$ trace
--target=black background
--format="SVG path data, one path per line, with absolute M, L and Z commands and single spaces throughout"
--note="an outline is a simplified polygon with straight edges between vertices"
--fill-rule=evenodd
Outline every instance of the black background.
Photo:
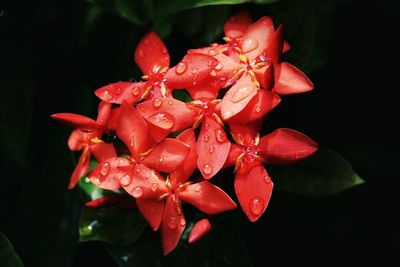
M 351 162 L 355 171 L 367 182 L 330 198 L 316 199 L 297 196 L 276 190 L 266 213 L 257 223 L 248 223 L 243 234 L 255 266 L 360 266 L 372 263 L 381 266 L 394 266 L 399 264 L 399 221 L 395 218 L 398 213 L 398 164 L 400 144 L 398 98 L 394 95 L 398 88 L 398 64 L 395 58 L 399 45 L 393 40 L 398 34 L 396 15 L 400 10 L 395 2 L 355 1 L 351 4 L 339 6 L 335 12 L 332 43 L 327 64 L 322 68 L 308 75 L 315 84 L 315 91 L 306 94 L 286 97 L 266 127 L 270 129 L 288 127 L 302 131 L 316 140 L 320 145 L 336 150 Z M 26 266 L 58 266 L 57 258 L 66 257 L 62 248 L 67 242 L 73 246 L 77 239 L 76 225 L 79 207 L 77 191 L 66 191 L 69 176 L 74 164 L 65 144 L 70 131 L 49 119 L 50 113 L 69 112 L 93 115 L 96 101 L 92 94 L 94 89 L 110 82 L 132 78 L 133 58 L 122 58 L 133 51 L 136 42 L 144 32 L 134 32 L 128 23 L 111 15 L 103 19 L 104 31 L 83 29 L 82 14 L 88 4 L 82 1 L 43 1 L 36 3 L 21 3 L 11 2 L 3 8 L 0 4 L 0 50 L 2 118 L 13 118 L 16 129 L 24 129 L 26 149 L 25 160 L 17 164 L 7 149 L 1 149 L 0 230 L 7 235 Z M 78 245 L 64 266 L 116 266 L 100 243 L 83 243 Z M 178 55 L 187 48 L 187 40 L 178 32 L 166 41 L 168 47 L 178 46 Z M 32 119 L 26 128 L 20 128 L 20 119 L 28 115 Z M 134 35 L 128 40 L 118 39 L 122 32 L 126 36 L 131 30 Z

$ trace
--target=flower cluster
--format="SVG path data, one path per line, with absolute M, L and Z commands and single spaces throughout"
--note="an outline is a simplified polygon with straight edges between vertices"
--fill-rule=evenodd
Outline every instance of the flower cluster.
M 270 17 L 263 17 L 254 23 L 248 13 L 242 12 L 230 17 L 224 26 L 224 43 L 190 50 L 176 66 L 170 67 L 169 53 L 163 42 L 155 32 L 150 32 L 141 39 L 134 53 L 134 60 L 143 73 L 141 82 L 116 82 L 96 90 L 95 94 L 101 100 L 96 120 L 80 115 L 65 113 L 55 114 L 51 117 L 76 127 L 68 141 L 69 148 L 74 151 L 83 151 L 70 180 L 69 188 L 73 188 L 88 171 L 91 156 L 99 163 L 87 176 L 94 185 L 106 190 L 124 190 L 135 199 L 137 207 L 154 231 L 160 229 L 164 254 L 168 253 L 176 247 L 187 223 L 182 208 L 183 203 L 190 204 L 206 214 L 217 214 L 237 207 L 234 201 L 220 188 L 210 182 L 224 168 L 234 166 L 234 187 L 239 204 L 250 221 L 254 222 L 263 214 L 268 205 L 274 185 L 263 165 L 281 165 L 293 163 L 314 153 L 317 148 L 316 143 L 304 135 L 291 129 L 283 128 L 261 137 L 259 133 L 264 117 L 279 104 L 281 95 L 300 93 L 312 90 L 314 86 L 303 73 L 291 64 L 281 61 L 281 55 L 291 48 L 283 39 L 281 24 L 276 30 Z M 189 242 L 193 242 L 202 237 L 211 227 L 208 219 L 202 219 L 194 226 L 189 237 Z M 192 98 L 188 103 L 173 97 L 172 91 L 185 89 Z

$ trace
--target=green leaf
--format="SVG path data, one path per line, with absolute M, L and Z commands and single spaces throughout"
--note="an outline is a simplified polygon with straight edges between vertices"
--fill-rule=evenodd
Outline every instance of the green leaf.
M 10 242 L 2 232 L 0 232 L 0 266 L 5 267 L 23 267 L 24 265 L 14 250 Z
M 192 245 L 188 245 L 186 239 L 190 229 L 193 227 L 194 222 L 188 223 L 187 229 L 184 233 L 181 242 L 175 250 L 166 256 L 162 254 L 160 235 L 148 229 L 135 244 L 128 246 L 115 246 L 107 245 L 106 248 L 116 261 L 120 267 L 144 266 L 151 267 L 155 266 L 174 267 L 185 266 L 198 267 L 202 267 L 206 266 L 211 267 L 245 266 L 252 267 L 252 262 L 250 256 L 242 239 L 237 229 L 222 219 L 214 219 L 211 231 L 202 239 Z
M 276 20 L 280 23 L 284 23 L 285 34 L 285 38 L 292 46 L 291 50 L 285 55 L 284 60 L 293 64 L 304 72 L 308 73 L 324 66 L 327 61 L 332 37 L 334 6 L 333 4 L 323 4 L 313 5 L 303 8 L 290 9 L 276 14 Z
M 142 217 L 137 210 L 120 210 L 116 208 L 88 208 L 86 207 L 82 209 L 79 224 L 80 242 L 93 240 L 102 241 L 112 244 L 116 244 L 121 245 L 126 244 L 130 244 L 136 241 L 141 235 L 146 226 L 146 224 Z
M 312 156 L 294 165 L 282 167 L 269 167 L 268 170 L 277 188 L 283 191 L 311 197 L 324 197 L 333 195 L 360 184 L 364 183 L 364 180 L 361 178 L 353 171 L 351 166 L 345 159 L 335 152 L 324 148 L 319 148 L 319 150 Z

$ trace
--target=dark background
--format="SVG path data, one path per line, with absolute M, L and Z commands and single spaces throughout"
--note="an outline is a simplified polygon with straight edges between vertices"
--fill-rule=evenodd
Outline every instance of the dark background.
M 395 1 L 353 1 L 337 6 L 334 13 L 331 41 L 325 66 L 308 74 L 315 85 L 315 91 L 306 94 L 286 97 L 266 125 L 265 131 L 279 127 L 288 127 L 299 130 L 310 136 L 322 146 L 333 149 L 345 157 L 366 183 L 329 198 L 317 199 L 298 196 L 275 190 L 268 210 L 257 223 L 243 222 L 246 226 L 241 230 L 255 266 L 360 266 L 371 263 L 381 266 L 395 266 L 399 264 L 399 221 L 395 218 L 398 212 L 398 198 L 399 120 L 398 98 L 393 94 L 400 88 L 395 82 L 399 73 L 395 56 L 399 46 L 393 39 L 399 32 L 395 27 L 399 8 Z M 88 17 L 89 2 L 76 1 L 46 1 L 23 3 L 12 1 L 0 6 L 0 91 L 1 95 L 0 140 L 0 229 L 9 239 L 26 266 L 117 266 L 100 243 L 90 242 L 77 244 L 77 224 L 80 206 L 77 190 L 69 191 L 65 188 L 76 160 L 66 147 L 69 129 L 49 119 L 50 113 L 71 112 L 94 116 L 96 103 L 93 90 L 111 82 L 139 77 L 131 55 L 139 38 L 148 30 L 149 26 L 137 27 L 111 13 L 105 13 L 93 23 L 97 11 Z M 173 62 L 177 62 L 187 48 L 194 45 L 178 28 L 166 40 Z M 251 4 L 232 8 L 230 12 L 247 8 L 257 17 L 265 14 L 260 7 Z

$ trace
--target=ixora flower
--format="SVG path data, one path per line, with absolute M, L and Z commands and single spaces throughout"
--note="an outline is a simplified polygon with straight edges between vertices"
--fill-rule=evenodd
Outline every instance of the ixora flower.
M 95 95 L 101 99 L 96 120 L 81 115 L 66 113 L 55 114 L 51 117 L 76 127 L 68 141 L 69 148 L 74 151 L 83 151 L 70 180 L 69 188 L 73 188 L 81 177 L 87 176 L 93 185 L 106 190 L 119 190 L 116 194 L 87 202 L 87 207 L 114 206 L 129 208 L 137 208 L 154 231 L 160 229 L 164 254 L 170 253 L 178 244 L 187 225 L 183 210 L 185 205 L 190 204 L 205 216 L 192 227 L 188 240 L 190 244 L 197 241 L 212 229 L 208 216 L 234 209 L 238 207 L 223 189 L 233 184 L 239 204 L 249 220 L 253 222 L 259 219 L 265 211 L 271 198 L 273 183 L 264 165 L 288 165 L 309 156 L 317 150 L 317 144 L 305 135 L 292 129 L 280 128 L 260 138 L 260 132 L 264 119 L 280 102 L 283 95 L 306 92 L 313 89 L 313 84 L 300 70 L 288 63 L 281 61 L 281 55 L 291 47 L 283 39 L 283 26 L 275 27 L 270 17 L 263 17 L 254 23 L 248 13 L 242 12 L 231 17 L 224 25 L 225 43 L 202 48 L 190 49 L 180 62 L 171 67 L 169 53 L 161 38 L 153 31 L 142 37 L 134 53 L 134 60 L 144 74 L 140 82 L 118 82 L 109 84 L 96 90 Z M 234 166 L 234 180 L 223 177 L 224 182 L 219 188 L 212 183 L 212 178 L 221 174 L 220 170 Z M 174 90 L 186 90 L 192 98 L 187 102 L 177 99 L 172 94 Z M 91 154 L 98 161 L 97 166 L 88 173 Z M 104 134 L 114 138 L 103 138 Z M 103 140 L 112 140 L 109 144 Z

